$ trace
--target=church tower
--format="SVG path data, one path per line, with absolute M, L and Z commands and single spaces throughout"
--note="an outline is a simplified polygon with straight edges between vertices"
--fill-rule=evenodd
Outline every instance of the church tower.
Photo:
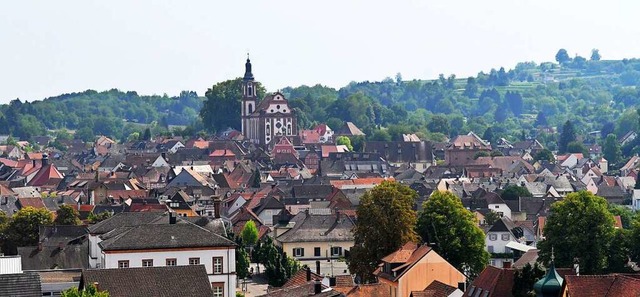
M 256 91 L 256 85 L 254 82 L 254 77 L 252 73 L 252 66 L 248 55 L 245 65 L 245 73 L 242 82 L 242 86 L 243 96 L 241 102 L 242 106 L 241 111 L 241 124 L 242 134 L 251 139 L 255 137 L 254 135 L 250 135 L 252 130 L 253 129 L 249 129 L 250 122 L 249 117 L 254 113 L 256 106 L 257 102 Z

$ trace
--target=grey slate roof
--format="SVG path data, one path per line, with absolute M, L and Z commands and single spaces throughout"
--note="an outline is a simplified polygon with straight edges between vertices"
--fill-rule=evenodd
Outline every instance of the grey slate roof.
M 94 234 L 103 234 L 111 231 L 118 228 L 128 226 L 134 226 L 151 223 L 152 221 L 156 220 L 165 215 L 164 213 L 160 212 L 123 212 L 115 215 L 110 218 L 88 227 L 89 233 Z
M 36 273 L 25 272 L 27 273 L 15 274 L 0 274 L 0 296 L 23 297 L 38 297 L 42 296 L 41 287 L 41 281 L 39 275 Z
M 43 246 L 41 251 L 36 246 L 26 247 L 18 247 L 18 254 L 21 255 L 22 263 L 22 268 L 25 270 L 37 270 L 60 269 L 80 269 L 89 267 L 88 258 L 89 251 L 88 240 L 85 239 L 78 244 L 65 244 L 63 249 L 61 249 L 57 246 Z
M 281 242 L 313 242 L 336 241 L 350 241 L 354 240 L 354 236 L 352 232 L 354 225 L 353 221 L 344 214 L 338 215 L 334 214 L 324 215 L 318 215 L 305 212 L 300 212 L 291 220 L 294 224 L 293 228 L 278 237 L 277 240 Z
M 103 251 L 122 250 L 157 249 L 180 248 L 205 247 L 231 247 L 236 246 L 234 242 L 220 235 L 191 223 L 184 223 L 182 224 L 149 224 L 132 227 L 121 227 L 99 237 L 104 240 L 98 244 Z
M 135 268 L 117 269 L 92 269 L 83 271 L 80 286 L 82 287 L 97 282 L 101 291 L 108 291 L 110 297 L 131 296 L 155 296 L 160 297 L 187 296 L 194 297 L 205 296 L 209 297 L 213 295 L 205 267 L 204 265 L 189 265 L 185 266 L 166 266 Z

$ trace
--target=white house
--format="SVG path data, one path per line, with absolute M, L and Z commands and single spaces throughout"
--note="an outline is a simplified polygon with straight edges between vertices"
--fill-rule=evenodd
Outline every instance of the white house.
M 488 207 L 490 210 L 495 212 L 502 217 L 506 217 L 510 219 L 512 218 L 512 213 L 509 207 L 499 195 L 493 192 L 489 192 L 484 195 L 487 202 Z
M 510 219 L 503 217 L 490 228 L 485 236 L 485 245 L 487 250 L 491 255 L 490 264 L 497 267 L 503 267 L 505 262 L 513 263 L 512 249 L 507 245 L 514 246 L 513 242 L 520 244 L 525 242 L 523 228 L 516 226 Z
M 101 268 L 119 268 L 192 265 L 204 265 L 215 296 L 221 296 L 230 297 L 235 296 L 236 280 L 235 255 L 235 243 L 222 235 L 188 222 L 177 223 L 177 219 L 174 214 L 170 213 L 169 223 L 161 224 L 149 224 L 121 227 L 99 236 L 100 241 L 97 245 Z

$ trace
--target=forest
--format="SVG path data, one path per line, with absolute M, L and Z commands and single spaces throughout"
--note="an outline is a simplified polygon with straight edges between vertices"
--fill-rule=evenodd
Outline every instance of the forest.
M 595 48 L 588 59 L 577 55 L 571 58 L 565 49 L 559 49 L 553 62 L 521 62 L 508 71 L 503 67 L 480 72 L 475 76 L 464 78 L 442 74 L 435 80 L 404 80 L 400 73 L 380 81 L 352 82 L 338 89 L 320 85 L 310 86 L 286 87 L 281 90 L 297 113 L 299 128 L 309 128 L 322 121 L 337 130 L 345 120 L 353 122 L 366 133 L 369 140 L 398 140 L 403 133 L 415 133 L 424 139 L 442 141 L 452 136 L 472 131 L 493 143 L 502 138 L 509 140 L 536 138 L 551 150 L 558 150 L 558 139 L 563 126 L 570 121 L 579 141 L 585 144 L 602 143 L 610 133 L 619 137 L 630 131 L 639 131 L 639 116 L 635 109 L 640 101 L 640 59 L 604 60 Z M 9 104 L 0 106 L 0 134 L 8 134 L 25 139 L 61 129 L 75 130 L 77 138 L 89 138 L 93 135 L 104 134 L 123 141 L 134 132 L 141 133 L 147 127 L 153 128 L 153 133 L 176 133 L 186 136 L 195 135 L 198 131 L 217 132 L 229 128 L 240 129 L 240 78 L 213 84 L 202 98 L 192 91 L 183 91 L 178 97 L 158 96 L 141 96 L 134 92 L 123 92 L 116 89 L 100 92 L 90 90 L 79 93 L 66 94 L 31 103 L 14 100 Z M 184 125 L 185 129 L 170 129 L 170 125 Z M 623 150 L 625 154 L 633 153 L 634 146 Z

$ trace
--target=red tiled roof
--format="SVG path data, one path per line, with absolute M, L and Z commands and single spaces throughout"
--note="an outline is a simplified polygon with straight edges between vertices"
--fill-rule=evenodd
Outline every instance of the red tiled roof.
M 223 150 L 219 149 L 212 152 L 209 156 L 210 157 L 235 157 L 235 154 L 230 150 Z
M 640 296 L 640 280 L 622 275 L 614 274 L 616 275 L 583 275 L 579 276 L 573 275 L 568 275 L 565 279 L 566 285 L 564 289 L 564 296 L 594 297 L 598 296 L 635 297 Z
M 345 186 L 358 185 L 376 185 L 380 184 L 384 181 L 392 181 L 396 180 L 392 177 L 388 177 L 390 178 L 363 178 L 344 180 L 332 180 L 331 179 L 330 184 L 338 188 L 341 188 Z
M 34 197 L 32 198 L 18 198 L 21 208 L 27 207 L 42 208 L 47 208 L 42 200 L 42 198 Z
M 165 204 L 132 204 L 130 207 L 129 211 L 132 212 L 163 212 L 168 210 Z
M 44 185 L 49 184 L 51 180 L 62 180 L 64 177 L 53 164 L 49 164 L 39 170 L 37 174 L 32 178 L 28 184 L 30 186 L 40 186 Z
M 484 291 L 489 291 L 490 293 L 489 297 L 509 297 L 513 296 L 512 293 L 513 282 L 515 270 L 513 269 L 502 269 L 492 266 L 487 266 L 474 280 L 467 290 L 467 291 L 474 290 L 476 293 L 480 288 Z
M 344 294 L 349 297 L 386 297 L 390 296 L 391 287 L 388 284 L 380 282 L 381 283 L 367 284 L 363 284 L 352 286 L 337 286 L 333 288 L 335 290 Z
M 0 163 L 2 163 L 6 166 L 13 168 L 19 167 L 18 166 L 19 162 L 17 161 L 5 158 L 0 158 Z
M 303 269 L 299 269 L 297 273 L 292 276 L 281 288 L 287 288 L 299 286 L 307 283 L 307 270 Z M 310 272 L 310 275 L 311 281 L 322 280 L 324 277 L 313 272 Z
M 458 289 L 456 287 L 450 286 L 437 280 L 435 280 L 430 284 L 422 291 L 415 291 L 411 292 L 411 297 L 447 297 Z

